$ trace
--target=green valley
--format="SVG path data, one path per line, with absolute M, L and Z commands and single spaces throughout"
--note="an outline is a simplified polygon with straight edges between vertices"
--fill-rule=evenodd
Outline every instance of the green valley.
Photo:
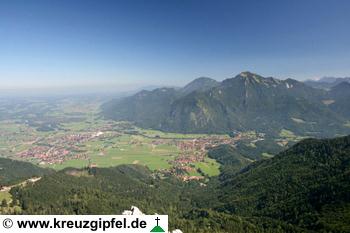
M 183 182 L 172 175 L 159 176 L 143 166 L 137 165 L 122 165 L 111 168 L 89 168 L 77 169 L 69 168 L 43 176 L 41 180 L 31 184 L 12 188 L 10 192 L 14 201 L 19 204 L 22 213 L 29 214 L 106 214 L 119 213 L 133 205 L 137 206 L 147 213 L 160 213 L 169 214 L 171 228 L 179 228 L 186 232 L 214 232 L 218 233 L 229 232 L 288 232 L 292 233 L 305 232 L 348 232 L 350 225 L 348 221 L 350 201 L 348 196 L 350 185 L 348 177 L 349 168 L 350 137 L 320 140 L 307 139 L 269 159 L 253 162 L 235 151 L 231 146 L 225 145 L 210 150 L 209 155 L 220 163 L 220 176 L 210 178 L 205 184 L 195 181 Z

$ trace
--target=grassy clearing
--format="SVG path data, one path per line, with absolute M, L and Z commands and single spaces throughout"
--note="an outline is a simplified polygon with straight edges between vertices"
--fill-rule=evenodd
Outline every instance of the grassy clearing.
M 195 169 L 191 171 L 187 171 L 187 174 L 190 176 L 201 176 L 201 174 L 197 171 L 196 167 Z
M 80 121 L 82 122 L 76 122 L 66 123 L 62 124 L 62 128 L 67 130 L 74 131 L 83 131 L 85 129 L 89 128 L 91 126 L 88 122 L 84 121 Z
M 93 177 L 93 175 L 90 175 L 87 170 L 75 170 L 73 169 L 68 171 L 65 173 L 72 176 L 81 177 Z
M 280 137 L 289 140 L 287 141 L 292 141 L 296 142 L 301 140 L 305 138 L 304 137 L 298 136 L 294 134 L 295 133 L 289 130 L 283 129 L 282 129 L 279 135 Z
M 252 143 L 250 143 L 246 145 L 253 148 L 257 148 L 256 147 L 255 143 L 251 142 Z
M 175 158 L 176 153 L 174 153 L 175 149 L 167 151 L 161 150 L 159 151 L 155 149 L 155 150 L 146 145 L 132 145 L 130 146 L 123 146 L 119 148 L 112 149 L 107 151 L 106 155 L 97 155 L 91 156 L 92 162 L 99 166 L 103 167 L 110 166 L 114 166 L 122 164 L 140 164 L 148 166 L 151 170 L 165 168 L 169 168 L 170 166 L 169 161 Z
M 261 154 L 263 155 L 262 156 L 265 158 L 271 158 L 275 156 L 273 155 L 265 152 Z
M 289 138 L 295 138 L 296 136 L 293 132 L 285 129 L 282 129 L 280 133 L 281 138 L 282 137 Z
M 11 194 L 7 191 L 3 191 L 5 192 L 0 192 L 0 202 L 4 199 L 8 202 L 6 203 L 10 203 L 12 202 L 12 198 Z
M 87 160 L 80 159 L 76 160 L 77 159 L 73 160 L 67 160 L 60 164 L 56 164 L 44 165 L 44 167 L 47 167 L 52 168 L 56 170 L 60 170 L 68 167 L 79 168 L 87 167 L 89 165 L 89 161 Z
M 21 209 L 18 205 L 14 206 L 9 205 L 12 203 L 12 197 L 10 193 L 6 191 L 7 192 L 0 192 L 0 204 L 4 198 L 5 199 L 7 203 L 7 207 L 0 207 L 0 214 L 17 214 L 21 213 Z
M 292 118 L 294 117 L 291 118 L 294 122 L 299 123 L 307 123 L 305 121 L 299 118 Z
M 217 163 L 214 159 L 206 158 L 205 162 L 201 162 L 195 163 L 195 167 L 198 169 L 202 170 L 201 171 L 209 176 L 215 176 L 219 175 L 220 172 L 219 167 L 220 169 L 220 164 Z

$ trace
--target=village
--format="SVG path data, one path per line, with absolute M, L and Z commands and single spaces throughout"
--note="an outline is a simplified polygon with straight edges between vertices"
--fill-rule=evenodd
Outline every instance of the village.
M 205 179 L 205 173 L 195 167 L 194 164 L 200 162 L 204 162 L 207 157 L 208 150 L 209 150 L 219 145 L 223 145 L 225 144 L 234 146 L 239 141 L 243 139 L 250 139 L 254 142 L 261 140 L 263 140 L 264 136 L 263 134 L 257 134 L 253 136 L 250 134 L 237 133 L 232 137 L 213 136 L 207 137 L 202 137 L 194 139 L 186 140 L 180 140 L 176 141 L 176 145 L 179 147 L 181 152 L 173 162 L 172 160 L 172 168 L 164 171 L 166 173 L 177 176 L 184 181 L 196 180 L 200 180 Z M 201 175 L 189 175 L 190 173 L 197 172 Z
M 87 155 L 79 147 L 80 144 L 97 138 L 103 135 L 103 133 L 99 131 L 100 132 L 82 133 L 70 134 L 57 136 L 53 136 L 46 138 L 42 138 L 34 142 L 33 146 L 26 150 L 20 152 L 15 155 L 22 159 L 33 159 L 37 160 L 39 165 L 61 163 L 68 159 L 88 159 Z
M 205 134 L 197 135 L 193 135 L 166 133 L 154 130 L 144 130 L 126 122 L 118 122 L 98 121 L 98 124 L 83 123 L 87 126 L 76 129 L 73 125 L 57 131 L 45 135 L 36 133 L 33 129 L 20 126 L 22 131 L 23 139 L 17 141 L 17 148 L 14 144 L 12 151 L 12 158 L 26 161 L 30 161 L 41 166 L 59 169 L 69 166 L 80 168 L 88 166 L 95 167 L 115 166 L 121 164 L 144 164 L 164 175 L 174 175 L 185 181 L 206 179 L 207 174 L 203 170 L 198 168 L 196 164 L 206 164 L 209 166 L 219 167 L 212 161 L 208 162 L 208 150 L 222 144 L 228 144 L 234 146 L 241 140 L 262 140 L 265 136 L 255 133 L 239 132 L 235 132 L 231 135 L 209 135 Z M 11 140 L 11 135 L 16 132 L 3 133 L 5 138 Z

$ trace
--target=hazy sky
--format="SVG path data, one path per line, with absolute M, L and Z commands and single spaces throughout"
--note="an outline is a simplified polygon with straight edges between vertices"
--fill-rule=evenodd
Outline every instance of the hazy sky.
M 125 85 L 142 84 L 181 85 L 199 76 L 208 76 L 220 80 L 231 77 L 242 71 L 248 70 L 267 76 L 301 79 L 325 76 L 350 76 L 350 0 L 316 0 L 236 1 L 172 0 L 146 1 L 128 0 L 122 1 L 90 0 L 0 0 L 0 88 L 16 87 L 81 86 Z

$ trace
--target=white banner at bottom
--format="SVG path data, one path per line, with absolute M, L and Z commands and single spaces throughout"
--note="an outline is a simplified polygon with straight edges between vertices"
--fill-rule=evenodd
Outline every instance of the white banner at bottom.
M 35 233 L 48 232 L 52 233 L 59 232 L 73 233 L 90 232 L 98 232 L 131 233 L 137 233 L 164 232 L 168 233 L 168 215 L 0 215 L 0 232 L 3 233 Z

